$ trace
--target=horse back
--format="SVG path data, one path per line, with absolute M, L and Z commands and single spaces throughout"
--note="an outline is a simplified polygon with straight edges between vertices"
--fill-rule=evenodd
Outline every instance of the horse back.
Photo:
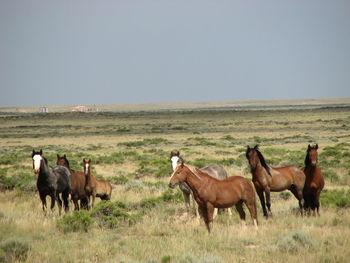
M 209 164 L 199 169 L 202 171 L 206 173 L 210 176 L 217 179 L 222 180 L 228 178 L 228 176 L 226 170 L 220 165 L 212 163 L 213 164 Z
M 108 181 L 104 180 L 96 180 L 96 190 L 97 188 L 96 193 L 99 194 L 106 194 L 110 196 L 111 196 L 112 188 L 111 184 Z

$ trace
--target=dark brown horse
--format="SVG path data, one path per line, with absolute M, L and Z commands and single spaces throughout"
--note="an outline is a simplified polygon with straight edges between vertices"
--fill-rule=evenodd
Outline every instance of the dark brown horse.
M 256 227 L 257 227 L 257 216 L 254 187 L 250 181 L 240 176 L 233 176 L 224 180 L 220 180 L 213 178 L 206 173 L 195 167 L 184 164 L 182 161 L 175 169 L 170 179 L 169 187 L 173 188 L 177 185 L 184 182 L 189 186 L 194 195 L 195 200 L 204 219 L 208 232 L 210 233 L 212 229 L 212 225 L 214 210 L 216 208 L 228 208 L 235 205 L 242 221 L 245 222 L 245 213 L 243 209 L 243 202 L 247 206 Z
M 42 150 L 37 153 L 34 149 L 32 153 L 33 165 L 34 173 L 38 175 L 37 183 L 37 187 L 42 204 L 42 208 L 45 213 L 47 206 L 46 201 L 46 197 L 48 194 L 51 198 L 51 210 L 53 210 L 55 206 L 55 200 L 59 201 L 58 202 L 59 210 L 59 214 L 61 214 L 62 202 L 60 195 L 61 193 L 64 204 L 65 212 L 69 212 L 69 202 L 68 200 L 71 189 L 70 171 L 65 167 L 62 166 L 50 167 L 47 160 L 43 155 Z
M 88 197 L 86 193 L 85 188 L 86 180 L 83 172 L 81 171 L 77 171 L 70 169 L 70 165 L 65 153 L 62 157 L 58 154 L 57 154 L 57 159 L 56 164 L 59 165 L 63 166 L 69 169 L 71 173 L 71 183 L 72 189 L 71 194 L 71 198 L 74 204 L 75 210 L 79 210 L 81 208 L 88 209 Z M 79 199 L 80 201 L 80 207 L 79 204 Z
M 278 192 L 286 190 L 290 190 L 293 194 L 298 200 L 301 214 L 302 214 L 303 202 L 303 189 L 305 181 L 305 175 L 302 170 L 295 166 L 290 166 L 275 168 L 268 166 L 263 156 L 256 145 L 253 149 L 247 146 L 246 157 L 248 160 L 251 168 L 252 178 L 255 188 L 260 200 L 264 215 L 267 219 L 268 215 L 266 208 L 267 207 L 271 215 L 270 192 Z M 266 205 L 265 207 L 265 203 L 264 192 L 266 199 Z
M 89 202 L 89 207 L 93 207 L 94 205 L 96 195 L 97 185 L 96 180 L 93 174 L 91 174 L 91 159 L 85 160 L 85 158 L 84 157 L 83 162 L 84 175 L 86 179 L 85 188 L 85 190 L 87 194 Z
M 318 152 L 317 154 L 318 147 L 318 143 L 314 147 L 309 144 L 308 147 L 305 162 L 304 172 L 306 177 L 305 183 L 303 191 L 304 203 L 304 209 L 309 213 L 311 208 L 312 212 L 313 210 L 313 215 L 316 215 L 315 208 L 319 216 L 319 208 L 320 204 L 319 202 L 320 194 L 325 185 L 324 179 L 319 166 L 317 166 L 318 158 Z
M 217 179 L 222 180 L 228 178 L 228 176 L 226 170 L 220 165 L 213 163 L 211 163 L 199 169 L 206 173 L 210 176 Z M 185 204 L 188 212 L 190 209 L 190 197 L 192 197 L 192 203 L 196 213 L 196 218 L 199 219 L 198 207 L 196 202 L 195 201 L 194 196 L 189 186 L 184 182 L 184 183 L 179 184 L 179 188 L 183 193 Z M 181 156 L 179 151 L 172 151 L 170 154 L 170 159 L 172 166 L 173 171 L 174 171 L 179 163 L 183 162 L 183 160 Z M 231 210 L 231 208 L 227 208 L 227 211 L 230 216 L 232 215 Z M 214 214 L 214 219 L 217 213 L 217 209 L 215 209 Z

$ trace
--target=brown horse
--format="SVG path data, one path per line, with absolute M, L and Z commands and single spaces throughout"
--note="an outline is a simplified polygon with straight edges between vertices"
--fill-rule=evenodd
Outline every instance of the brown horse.
M 97 180 L 96 178 L 96 197 L 98 197 L 102 200 L 110 200 L 111 198 L 112 191 L 112 187 L 110 183 L 108 181 L 104 180 Z
M 305 181 L 305 175 L 303 171 L 295 166 L 290 166 L 275 168 L 268 166 L 263 156 L 256 145 L 253 149 L 247 146 L 246 157 L 248 160 L 251 168 L 252 178 L 255 188 L 260 200 L 264 215 L 267 219 L 268 215 L 266 208 L 267 207 L 271 215 L 270 192 L 278 192 L 286 190 L 290 190 L 293 194 L 299 201 L 299 208 L 302 215 L 303 201 L 303 189 Z M 264 192 L 266 197 L 266 205 L 265 207 L 265 203 Z
M 65 153 L 62 157 L 58 154 L 57 155 L 57 159 L 56 164 L 59 165 L 63 166 L 69 169 L 71 173 L 71 188 L 72 186 L 71 194 L 71 198 L 74 204 L 74 210 L 78 210 L 81 208 L 88 209 L 87 205 L 88 203 L 87 195 L 85 189 L 86 180 L 83 172 L 81 171 L 77 171 L 70 169 L 70 165 Z M 80 207 L 79 204 L 79 199 L 80 201 Z
M 243 209 L 243 203 L 245 203 L 248 208 L 256 228 L 257 228 L 257 216 L 254 187 L 250 181 L 240 176 L 233 176 L 223 180 L 219 180 L 210 176 L 206 173 L 195 167 L 184 164 L 182 161 L 175 169 L 170 179 L 169 187 L 173 188 L 177 185 L 184 182 L 189 186 L 194 195 L 195 200 L 204 219 L 208 232 L 210 233 L 212 229 L 212 225 L 214 210 L 214 208 L 228 208 L 235 205 L 242 221 L 245 222 L 245 213 Z
M 317 166 L 318 156 L 317 149 L 318 151 L 318 143 L 313 148 L 309 143 L 305 160 L 304 174 L 305 172 L 306 179 L 303 191 L 304 203 L 304 209 L 309 213 L 311 208 L 313 215 L 316 215 L 315 208 L 319 216 L 319 206 L 320 206 L 319 202 L 320 194 L 325 185 L 324 179 L 319 166 Z
M 91 166 L 91 159 L 85 160 L 85 158 L 84 157 L 83 162 L 84 175 L 86 179 L 85 188 L 85 190 L 87 194 L 88 198 L 89 207 L 93 207 L 94 205 L 97 187 L 96 179 L 95 179 L 94 175 L 92 175 L 90 170 Z
M 226 170 L 220 165 L 213 163 L 211 163 L 199 169 L 214 178 L 221 180 L 228 178 L 228 176 Z M 192 204 L 195 210 L 196 216 L 196 217 L 199 221 L 199 216 L 197 203 L 195 201 L 194 196 L 191 190 L 185 182 L 178 185 L 183 194 L 185 202 L 185 206 L 186 206 L 188 213 L 190 210 L 190 197 L 192 197 Z M 172 151 L 170 154 L 170 159 L 172 166 L 173 171 L 174 171 L 179 163 L 183 162 L 183 158 L 180 156 L 180 152 L 178 151 Z M 230 216 L 232 215 L 231 210 L 231 208 L 226 208 L 227 211 Z M 214 219 L 217 214 L 217 209 L 215 209 L 214 214 Z

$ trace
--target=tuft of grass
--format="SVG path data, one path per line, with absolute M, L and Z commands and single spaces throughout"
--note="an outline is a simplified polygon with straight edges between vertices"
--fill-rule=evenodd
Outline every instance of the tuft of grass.
M 31 247 L 28 241 L 18 238 L 12 238 L 2 242 L 0 245 L 0 263 L 2 259 L 3 261 L 1 262 L 16 262 L 25 261 L 27 257 L 28 253 L 31 248 Z
M 64 215 L 63 218 L 59 219 L 57 222 L 57 228 L 65 233 L 70 232 L 88 232 L 89 229 L 92 225 L 93 221 L 91 217 L 89 212 L 84 210 L 79 210 L 81 211 L 74 211 L 73 214 Z

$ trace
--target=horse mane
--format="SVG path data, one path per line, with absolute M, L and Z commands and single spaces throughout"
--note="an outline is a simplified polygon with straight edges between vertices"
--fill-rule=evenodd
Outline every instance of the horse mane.
M 201 171 L 196 167 L 191 165 L 185 164 L 185 165 L 195 176 L 201 180 L 201 178 L 202 180 L 201 175 L 198 171 Z
M 267 164 L 261 152 L 257 149 L 254 150 L 257 152 L 258 156 L 259 159 L 261 164 L 265 169 L 270 176 L 272 176 L 270 170 L 270 168 Z
M 307 166 L 310 164 L 309 152 L 309 149 L 308 148 L 307 152 L 304 163 L 306 167 Z

